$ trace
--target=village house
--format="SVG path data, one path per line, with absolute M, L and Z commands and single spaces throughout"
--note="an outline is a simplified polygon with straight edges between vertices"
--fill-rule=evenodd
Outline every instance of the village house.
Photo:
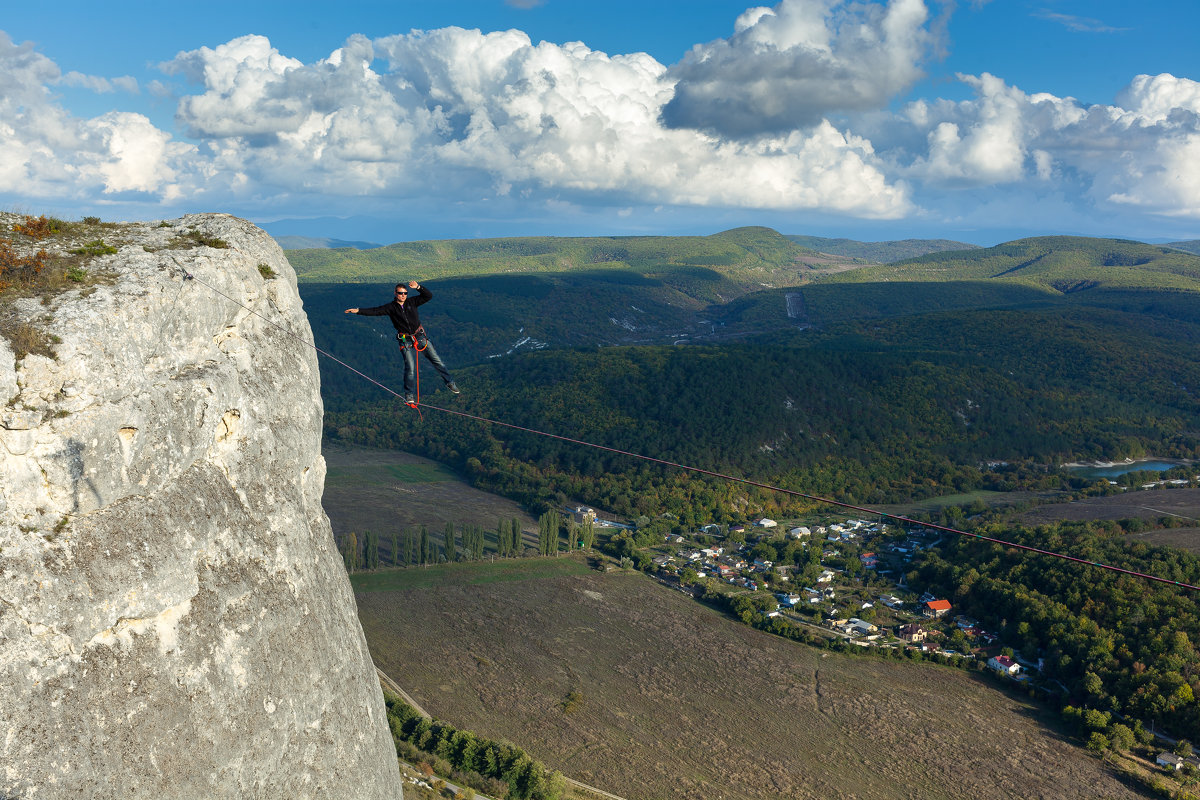
M 867 621 L 856 618 L 849 618 L 848 623 L 850 629 L 864 635 L 877 632 L 879 630 L 877 626 Z
M 674 560 L 672 556 L 668 555 L 660 555 L 653 558 L 652 562 L 659 567 L 665 567 L 670 562 Z
M 899 608 L 903 606 L 903 602 L 898 598 L 894 596 L 880 596 L 879 601 L 889 608 Z
M 877 565 L 877 557 L 875 553 L 870 552 L 868 553 L 864 553 L 859 556 L 860 561 L 865 568 L 874 569 Z
M 756 523 L 759 527 L 766 528 L 773 528 L 777 526 L 777 522 L 768 518 L 762 518 Z
M 935 599 L 924 602 L 925 609 L 923 613 L 927 616 L 936 618 L 941 617 L 948 613 L 952 607 L 951 603 L 947 600 L 941 599 Z
M 811 535 L 811 530 L 807 527 L 802 526 L 793 528 L 788 531 L 788 535 L 792 538 L 796 539 L 800 539 Z
M 595 510 L 589 507 L 583 506 L 576 506 L 571 511 L 571 516 L 573 521 L 580 525 L 595 524 L 597 517 Z
M 900 626 L 898 633 L 898 638 L 908 643 L 919 643 L 924 641 L 928 636 L 928 632 L 917 623 L 911 623 Z
M 1156 763 L 1161 766 L 1165 767 L 1174 771 L 1179 771 L 1183 767 L 1185 760 L 1179 756 L 1164 751 L 1157 756 Z
M 999 655 L 989 659 L 987 663 L 988 667 L 1002 674 L 1009 675 L 1017 675 L 1020 671 L 1020 665 L 1011 658 L 1003 655 Z
M 827 569 L 826 568 L 817 578 L 817 583 L 828 583 L 832 581 L 834 576 L 833 572 Z

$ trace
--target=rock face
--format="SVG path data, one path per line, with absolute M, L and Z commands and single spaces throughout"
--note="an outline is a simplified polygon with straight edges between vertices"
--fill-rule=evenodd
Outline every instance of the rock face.
M 355 603 L 321 505 L 324 477 L 318 367 L 292 269 L 277 244 L 252 224 L 224 215 L 195 215 L 168 223 L 124 225 L 105 233 L 105 242 L 121 249 L 88 265 L 100 282 L 49 298 L 17 300 L 14 313 L 58 337 L 54 359 L 31 354 L 16 364 L 11 347 L 0 337 L 0 798 L 400 798 L 400 778 L 379 687 L 356 614 Z

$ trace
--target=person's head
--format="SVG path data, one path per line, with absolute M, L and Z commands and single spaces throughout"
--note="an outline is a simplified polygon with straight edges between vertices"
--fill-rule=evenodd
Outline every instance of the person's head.
M 396 285 L 394 292 L 395 298 L 397 302 L 402 303 L 406 300 L 408 293 L 408 287 L 404 284 L 401 283 Z

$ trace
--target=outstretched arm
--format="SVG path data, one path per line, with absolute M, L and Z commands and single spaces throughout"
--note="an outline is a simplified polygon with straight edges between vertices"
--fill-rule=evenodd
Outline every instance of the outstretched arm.
M 344 313 L 351 314 L 356 314 L 360 311 L 359 310 L 358 308 L 348 308 L 350 309 L 346 309 Z

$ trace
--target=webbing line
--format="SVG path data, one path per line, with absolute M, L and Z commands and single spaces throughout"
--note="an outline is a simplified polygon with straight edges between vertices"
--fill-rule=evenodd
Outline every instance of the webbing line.
M 663 465 L 838 507 L 861 512 L 935 530 L 1072 562 L 1199 592 L 1200 586 L 1123 568 L 1101 562 L 1078 558 L 1054 551 L 1016 543 L 910 518 L 756 481 L 568 437 L 447 408 L 419 402 L 413 407 L 421 407 L 473 420 Z M 380 388 L 403 402 L 404 397 L 389 387 L 291 331 L 250 308 L 199 278 L 184 271 L 184 275 L 230 301 L 276 328 Z

